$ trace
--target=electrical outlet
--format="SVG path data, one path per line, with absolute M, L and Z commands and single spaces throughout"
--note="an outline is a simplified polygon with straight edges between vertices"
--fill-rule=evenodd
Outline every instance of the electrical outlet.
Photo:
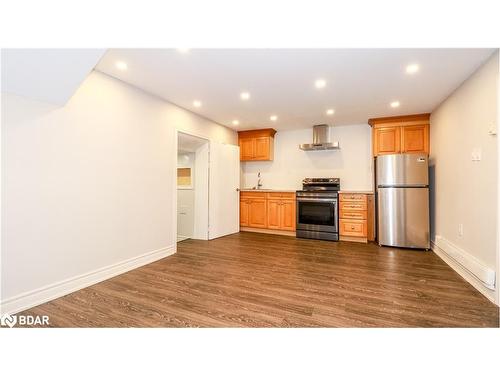
M 459 237 L 462 237 L 463 235 L 463 224 L 459 224 L 458 227 L 458 233 Z

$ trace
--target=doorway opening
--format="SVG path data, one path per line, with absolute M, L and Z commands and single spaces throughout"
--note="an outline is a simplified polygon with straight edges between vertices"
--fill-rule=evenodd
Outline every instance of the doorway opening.
M 189 239 L 197 239 L 208 240 L 208 221 L 209 213 L 208 209 L 209 199 L 209 143 L 206 139 L 180 132 L 178 132 L 177 146 L 177 242 Z

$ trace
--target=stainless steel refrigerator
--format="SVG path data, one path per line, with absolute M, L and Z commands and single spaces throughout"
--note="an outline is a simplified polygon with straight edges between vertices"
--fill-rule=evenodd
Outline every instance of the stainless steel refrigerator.
M 376 172 L 378 231 L 378 245 L 401 247 L 430 249 L 429 212 L 428 156 L 424 154 L 395 154 L 376 157 Z

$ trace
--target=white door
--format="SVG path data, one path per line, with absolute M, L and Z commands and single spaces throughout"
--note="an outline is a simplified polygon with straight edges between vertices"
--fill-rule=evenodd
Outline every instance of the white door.
M 234 145 L 230 145 L 213 142 L 210 142 L 209 171 L 209 239 L 212 239 L 239 232 L 239 196 L 240 166 L 239 147 Z

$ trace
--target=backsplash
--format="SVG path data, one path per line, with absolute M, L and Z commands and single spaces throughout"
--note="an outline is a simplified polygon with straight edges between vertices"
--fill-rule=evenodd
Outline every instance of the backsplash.
M 333 126 L 331 130 L 331 137 L 340 142 L 340 150 L 328 151 L 312 151 L 306 152 L 299 149 L 299 143 L 311 142 L 312 136 L 312 129 L 305 129 L 285 131 L 278 131 L 275 137 L 274 161 L 241 162 L 241 188 L 251 188 L 257 184 L 257 175 L 260 171 L 264 189 L 284 189 L 297 190 L 302 188 L 301 180 L 306 177 L 339 177 L 341 181 L 341 189 L 348 190 L 373 190 L 373 162 L 371 150 L 371 127 L 367 124 L 360 125 Z

